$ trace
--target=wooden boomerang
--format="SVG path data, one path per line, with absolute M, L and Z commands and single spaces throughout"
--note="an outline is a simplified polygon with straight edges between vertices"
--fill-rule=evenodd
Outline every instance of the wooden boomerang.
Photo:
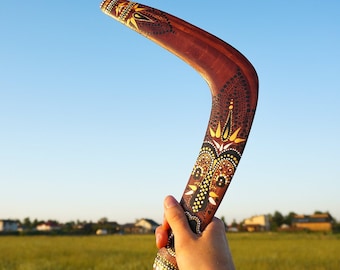
M 209 85 L 212 95 L 212 109 L 204 141 L 181 200 L 181 204 L 187 216 L 190 226 L 195 233 L 200 234 L 212 219 L 229 185 L 238 165 L 248 137 L 255 112 L 258 92 L 258 80 L 256 72 L 250 62 L 239 52 L 233 47 L 216 37 L 176 17 L 156 9 L 140 4 L 123 0 L 105 0 L 101 4 L 102 11 L 117 20 L 178 56 L 199 72 Z M 173 236 L 171 233 L 168 245 L 157 253 L 153 269 L 164 269 L 173 270 L 178 269 L 175 256 Z

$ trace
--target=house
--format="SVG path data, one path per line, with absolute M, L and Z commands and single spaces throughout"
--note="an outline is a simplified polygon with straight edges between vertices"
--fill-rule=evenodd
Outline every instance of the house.
M 129 233 L 137 234 L 150 233 L 154 233 L 159 224 L 154 221 L 150 219 L 140 219 L 133 223 L 128 223 L 122 226 L 122 233 Z
M 18 222 L 13 220 L 5 219 L 7 220 L 0 220 L 0 232 L 13 232 L 18 231 Z
M 243 226 L 246 230 L 250 232 L 259 231 L 269 231 L 270 228 L 269 217 L 268 215 L 256 215 L 258 216 L 253 216 L 249 218 L 244 220 L 243 225 Z
M 46 221 L 48 222 L 44 222 L 36 226 L 36 230 L 39 231 L 54 231 L 59 230 L 61 229 L 58 223 L 53 221 Z
M 139 227 L 135 226 L 135 223 L 128 223 L 124 224 L 121 228 L 121 233 L 126 234 L 138 234 L 143 233 L 143 231 L 141 227 Z
M 293 218 L 292 223 L 292 227 L 295 229 L 301 229 L 309 231 L 319 231 L 328 232 L 332 231 L 333 224 L 333 220 L 332 216 L 328 213 L 320 213 L 322 214 L 304 215 L 295 215 Z
M 154 221 L 150 219 L 141 219 L 136 221 L 135 226 L 141 228 L 142 233 L 154 233 L 156 229 L 159 225 L 159 224 Z

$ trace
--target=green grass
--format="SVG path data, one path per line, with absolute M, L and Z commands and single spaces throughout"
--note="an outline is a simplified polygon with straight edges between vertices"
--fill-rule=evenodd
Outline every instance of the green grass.
M 55 236 L 51 237 L 43 236 L 0 237 L 0 270 L 81 270 L 102 270 L 107 269 L 122 270 L 136 270 L 151 269 L 156 252 L 153 235 L 113 235 L 111 236 L 73 236 Z M 228 234 L 229 243 L 233 254 L 234 262 L 237 270 L 248 269 L 254 270 L 277 269 L 287 270 L 300 269 L 340 269 L 340 235 L 311 234 L 257 233 L 253 234 L 243 233 Z
M 127 270 L 138 269 L 150 269 L 153 263 L 153 258 L 157 251 L 154 242 L 154 237 L 150 235 L 132 236 L 134 235 L 115 235 L 111 236 L 86 236 L 82 237 L 78 236 L 71 237 L 65 236 L 53 236 L 1 237 L 0 240 L 0 270 L 63 270 L 74 270 L 78 269 L 86 270 L 123 269 Z
M 229 242 L 234 259 L 235 265 L 237 270 L 250 269 L 260 269 L 264 270 L 268 269 L 297 270 L 309 269 L 318 270 L 340 269 L 340 236 L 327 234 L 290 234 L 280 233 L 258 234 L 232 234 L 228 235 Z

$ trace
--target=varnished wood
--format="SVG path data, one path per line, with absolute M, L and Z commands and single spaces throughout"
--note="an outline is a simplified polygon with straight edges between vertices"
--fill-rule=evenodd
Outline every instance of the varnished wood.
M 161 11 L 138 3 L 121 0 L 106 0 L 100 5 L 103 12 L 117 20 L 178 56 L 199 72 L 208 84 L 212 95 L 212 108 L 208 126 L 200 152 L 181 199 L 181 204 L 188 218 L 192 230 L 199 235 L 212 219 L 229 185 L 241 158 L 251 127 L 256 108 L 258 91 L 258 78 L 255 70 L 251 64 L 243 55 L 230 45 L 213 35 L 176 17 Z M 178 269 L 173 244 L 173 236 L 171 236 L 167 247 L 159 250 L 154 265 L 154 269 Z

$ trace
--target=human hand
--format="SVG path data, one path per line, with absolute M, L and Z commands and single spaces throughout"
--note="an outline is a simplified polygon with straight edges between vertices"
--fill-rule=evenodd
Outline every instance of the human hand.
M 226 237 L 224 225 L 222 221 L 215 217 L 200 235 L 195 234 L 191 229 L 189 225 L 185 214 L 182 208 L 173 196 L 167 196 L 164 201 L 164 221 L 162 225 L 157 228 L 155 233 L 156 237 L 156 244 L 159 249 L 167 245 L 168 239 L 168 232 L 171 228 L 175 238 L 175 243 L 176 259 L 179 270 L 189 270 L 193 269 L 200 270 L 235 270 L 234 266 Z

